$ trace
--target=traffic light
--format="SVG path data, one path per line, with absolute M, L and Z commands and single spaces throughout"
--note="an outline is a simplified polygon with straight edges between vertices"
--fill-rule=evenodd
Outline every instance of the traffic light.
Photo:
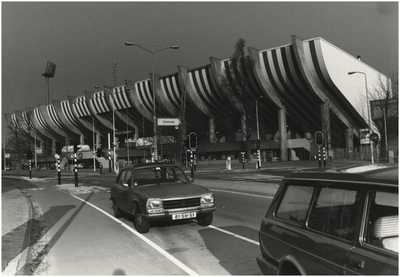
M 195 149 L 196 151 L 197 145 L 197 135 L 193 132 L 192 131 L 189 135 L 189 148 L 194 151 Z
M 32 150 L 28 150 L 26 153 L 26 157 L 28 160 L 32 160 L 33 156 Z
M 56 146 L 55 150 L 56 154 L 61 155 L 61 145 L 60 141 L 56 141 Z
M 260 141 L 258 138 L 256 141 L 256 149 L 259 150 L 260 150 L 261 144 L 260 146 Z
M 319 131 L 315 133 L 315 141 L 316 145 L 320 147 L 321 146 L 325 143 L 324 142 L 323 133 L 320 131 Z
M 376 144 L 379 140 L 379 135 L 373 132 L 372 134 L 371 132 L 370 139 L 370 140 L 374 142 Z
M 75 141 L 73 144 L 73 152 L 76 153 L 80 147 L 78 147 L 78 145 Z
M 102 157 L 102 149 L 101 148 L 97 148 L 96 152 L 96 156 L 98 157 Z
M 183 140 L 182 138 L 182 145 L 184 148 L 188 148 L 189 146 L 189 138 L 186 134 L 186 136 Z

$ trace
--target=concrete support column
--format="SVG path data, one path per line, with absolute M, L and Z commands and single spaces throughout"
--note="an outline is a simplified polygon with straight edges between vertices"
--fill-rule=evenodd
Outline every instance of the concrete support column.
M 329 149 L 331 144 L 331 128 L 330 115 L 330 111 L 329 106 L 325 103 L 323 104 L 321 104 L 321 123 L 322 121 L 321 131 L 322 131 L 324 135 L 325 147 L 327 147 L 327 149 Z
M 353 128 L 351 125 L 347 130 L 346 128 L 345 136 L 346 148 L 349 155 L 349 158 L 353 158 L 353 152 L 354 148 L 353 139 Z
M 80 135 L 79 145 L 80 143 L 80 145 L 84 145 L 84 136 L 82 135 Z
M 209 142 L 212 143 L 216 143 L 217 141 L 215 131 L 215 123 L 213 118 L 210 118 L 209 121 Z
M 279 143 L 281 154 L 281 160 L 283 161 L 287 161 L 287 133 L 286 127 L 287 129 L 286 116 L 286 111 L 285 107 L 281 107 L 283 108 L 278 111 L 278 118 L 279 132 L 280 134 L 279 139 Z
M 135 131 L 134 138 L 136 141 L 139 137 L 139 129 L 136 125 L 134 128 Z
M 99 146 L 101 142 L 101 138 L 100 133 L 96 132 L 95 135 L 95 141 L 96 139 L 95 144 L 96 149 L 100 147 Z
M 243 114 L 241 116 L 241 128 L 243 136 L 243 141 L 246 141 L 246 133 L 247 129 L 246 126 L 247 128 L 246 123 L 246 116 L 247 115 Z

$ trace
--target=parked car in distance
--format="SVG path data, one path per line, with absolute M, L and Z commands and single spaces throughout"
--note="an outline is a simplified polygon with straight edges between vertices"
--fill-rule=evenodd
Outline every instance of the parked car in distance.
M 305 171 L 291 173 L 285 176 L 261 224 L 259 232 L 259 238 L 261 253 L 256 259 L 259 267 L 264 274 L 278 275 L 338 275 L 347 274 L 398 275 L 398 167 L 389 167 L 365 171 L 347 168 L 334 170 L 309 172 Z
M 121 217 L 123 211 L 134 216 L 134 223 L 136 230 L 140 233 L 147 233 L 151 227 L 151 222 L 190 219 L 197 219 L 198 224 L 202 226 L 207 226 L 211 224 L 213 219 L 213 212 L 216 210 L 214 200 L 214 195 L 207 188 L 193 184 L 179 166 L 167 163 L 146 163 L 144 164 L 138 164 L 122 169 L 116 179 L 110 190 L 110 199 L 115 217 Z

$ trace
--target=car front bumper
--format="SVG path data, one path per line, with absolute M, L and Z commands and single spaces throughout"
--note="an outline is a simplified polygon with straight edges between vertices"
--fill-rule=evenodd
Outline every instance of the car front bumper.
M 171 211 L 165 211 L 161 213 L 148 214 L 144 214 L 142 215 L 144 219 L 151 220 L 172 220 L 172 214 L 183 213 L 187 213 L 196 212 L 197 216 L 197 218 L 200 217 L 205 216 L 208 214 L 213 213 L 216 209 L 216 207 L 208 207 L 206 208 L 197 208 L 186 210 L 186 209 L 181 211 L 177 210 Z

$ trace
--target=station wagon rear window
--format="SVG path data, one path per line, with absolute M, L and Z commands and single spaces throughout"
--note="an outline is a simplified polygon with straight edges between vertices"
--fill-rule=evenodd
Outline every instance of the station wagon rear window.
M 320 191 L 311 211 L 308 226 L 313 229 L 348 240 L 352 240 L 354 237 L 356 229 L 356 221 L 358 206 L 358 194 L 356 190 L 332 188 L 326 187 L 320 189 Z
M 313 192 L 314 188 L 309 186 L 289 185 L 286 189 L 285 193 L 276 214 L 277 217 L 283 219 L 291 221 L 297 223 L 302 223 L 305 221 L 312 197 Z

